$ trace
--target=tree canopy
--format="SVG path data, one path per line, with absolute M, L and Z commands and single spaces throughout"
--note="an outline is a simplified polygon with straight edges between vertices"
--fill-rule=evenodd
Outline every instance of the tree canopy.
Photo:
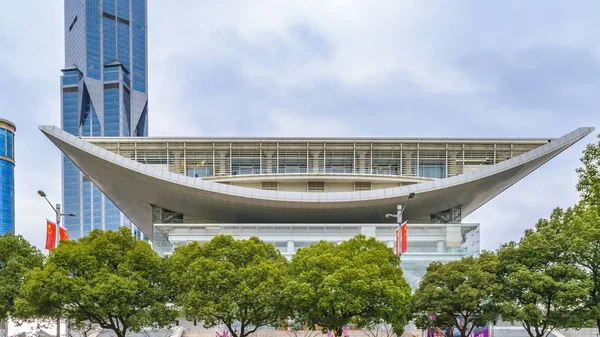
M 170 273 L 176 302 L 182 309 L 187 319 L 200 320 L 208 328 L 224 323 L 233 337 L 244 337 L 263 326 L 274 324 L 284 317 L 281 308 L 282 301 L 281 292 L 287 280 L 287 261 L 272 244 L 267 244 L 255 237 L 245 240 L 235 240 L 230 236 L 220 235 L 203 244 L 192 242 L 185 246 L 178 247 L 169 259 Z
M 497 278 L 497 267 L 498 261 L 495 253 L 485 252 L 478 257 L 466 257 L 459 260 L 446 263 L 434 262 L 428 266 L 426 273 L 414 295 L 413 302 L 413 309 L 416 325 L 422 329 L 430 328 L 449 329 L 457 329 L 463 337 L 469 337 L 475 327 L 484 326 L 498 317 L 498 309 L 494 301 L 494 296 L 498 294 L 500 290 Z
M 155 253 L 147 242 L 136 239 L 127 228 L 123 227 L 117 231 L 107 231 L 95 230 L 77 241 L 64 241 L 52 252 L 43 268 L 36 268 L 27 274 L 17 304 L 18 309 L 26 315 L 40 317 L 55 317 L 59 314 L 77 324 L 88 321 L 115 332 L 118 337 L 124 337 L 128 331 L 138 331 L 143 327 L 165 327 L 175 320 L 177 312 L 167 306 L 167 293 L 165 285 L 168 276 L 162 259 Z
M 14 304 L 23 282 L 23 278 L 28 271 L 34 268 L 41 268 L 44 260 L 44 255 L 21 236 L 16 236 L 11 233 L 7 233 L 0 237 L 0 321 L 5 321 L 10 315 L 15 315 Z
M 597 137 L 598 141 L 596 143 L 588 144 L 583 152 L 583 156 L 581 159 L 583 166 L 576 169 L 579 178 L 576 186 L 577 190 L 581 195 L 583 201 L 592 205 L 600 205 L 600 133 Z
M 565 230 L 566 244 L 571 255 L 570 261 L 588 275 L 589 287 L 589 294 L 586 303 L 590 317 L 596 324 L 600 333 L 600 205 L 590 204 L 581 202 L 570 211 L 568 221 Z
M 571 210 L 568 224 L 565 228 L 569 250 L 572 255 L 572 261 L 586 273 L 591 283 L 587 306 L 592 320 L 596 323 L 599 334 L 600 332 L 600 136 L 599 134 L 597 143 L 588 144 L 581 159 L 583 166 L 577 169 L 579 179 L 577 189 L 581 195 L 581 201 Z
M 568 252 L 567 238 L 564 234 L 565 213 L 560 209 L 555 209 L 549 219 L 540 219 L 533 230 L 527 230 L 524 235 L 518 243 L 512 242 L 504 245 L 499 251 L 499 274 L 503 284 L 502 311 L 502 319 L 512 321 L 520 321 L 530 337 L 545 337 L 556 329 L 582 327 L 585 323 L 585 303 L 590 289 L 590 285 L 584 272 L 571 263 Z
M 290 309 L 290 316 L 310 326 L 315 326 L 334 332 L 336 336 L 341 336 L 343 327 L 352 322 L 362 327 L 383 323 L 392 324 L 399 336 L 409 319 L 411 290 L 404 278 L 399 264 L 401 260 L 385 244 L 375 239 L 359 235 L 338 245 L 323 241 L 315 245 L 300 249 L 293 257 L 290 267 L 290 281 L 285 291 L 286 302 Z

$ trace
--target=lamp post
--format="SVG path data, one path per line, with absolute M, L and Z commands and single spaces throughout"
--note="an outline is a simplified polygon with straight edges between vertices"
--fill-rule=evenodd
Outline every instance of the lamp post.
M 413 193 L 408 194 L 408 198 L 404 204 L 405 205 L 398 205 L 397 208 L 397 214 L 386 214 L 386 218 L 390 218 L 394 217 L 397 218 L 398 230 L 400 230 L 403 222 L 403 213 L 408 203 L 415 195 L 414 191 Z
M 57 224 L 56 233 L 56 243 L 57 247 L 60 241 L 60 225 L 62 216 L 74 216 L 77 214 L 73 213 L 61 213 L 61 205 L 57 203 L 55 208 L 52 204 L 48 199 L 44 191 L 40 190 L 39 189 L 38 194 L 45 199 L 54 211 L 56 216 L 56 226 Z M 60 337 L 60 313 L 57 318 L 57 337 Z M 59 309 L 59 314 L 60 312 L 60 307 Z

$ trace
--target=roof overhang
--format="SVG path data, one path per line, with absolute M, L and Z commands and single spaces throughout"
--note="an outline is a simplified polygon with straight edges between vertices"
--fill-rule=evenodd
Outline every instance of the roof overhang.
M 140 163 L 111 152 L 53 126 L 40 126 L 40 130 L 128 217 L 148 236 L 152 238 L 152 205 L 161 207 L 211 222 L 232 223 L 376 223 L 396 221 L 384 218 L 386 213 L 394 213 L 398 204 L 403 204 L 411 193 L 416 193 L 404 215 L 405 219 L 419 219 L 461 205 L 463 218 L 564 150 L 592 132 L 594 128 L 580 128 L 522 155 L 457 176 L 400 187 L 366 191 L 326 193 L 270 191 L 227 185 L 203 179 L 187 177 Z

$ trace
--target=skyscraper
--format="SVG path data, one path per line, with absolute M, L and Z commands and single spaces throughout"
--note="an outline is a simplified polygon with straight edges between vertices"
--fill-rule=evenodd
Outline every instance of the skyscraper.
M 0 119 L 0 236 L 8 232 L 15 233 L 15 210 L 14 187 L 14 168 L 15 164 L 14 157 L 14 132 L 17 130 L 14 124 L 4 119 Z
M 144 137 L 148 134 L 147 59 L 147 0 L 65 0 L 65 67 L 62 71 L 61 86 L 62 128 L 75 136 L 109 137 L 137 136 Z M 93 229 L 116 229 L 120 226 L 132 226 L 130 222 L 108 198 L 69 160 L 63 156 L 62 165 L 63 206 L 66 213 L 76 213 L 76 217 L 65 218 L 64 224 L 72 238 L 84 236 Z

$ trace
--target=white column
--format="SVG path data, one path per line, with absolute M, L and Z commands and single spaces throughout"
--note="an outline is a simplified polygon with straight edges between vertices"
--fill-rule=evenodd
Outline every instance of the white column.
M 446 228 L 446 245 L 449 247 L 457 247 L 461 246 L 462 242 L 461 228 L 459 224 L 454 226 L 450 225 Z
M 445 247 L 445 242 L 443 241 L 438 241 L 437 244 L 437 253 L 444 253 Z

